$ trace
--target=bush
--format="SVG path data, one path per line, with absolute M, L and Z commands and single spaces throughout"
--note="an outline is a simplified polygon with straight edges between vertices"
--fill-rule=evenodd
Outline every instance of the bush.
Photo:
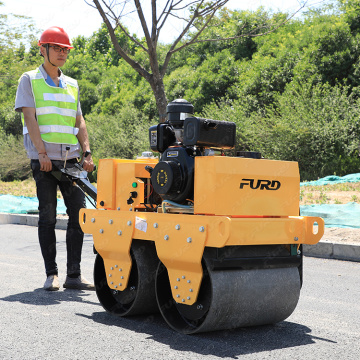
M 342 175 L 359 171 L 360 164 L 358 148 L 360 132 L 359 123 L 360 112 L 359 107 L 359 100 L 356 100 L 352 94 L 348 95 L 349 88 L 337 86 L 333 87 L 327 84 L 311 87 L 307 85 L 294 85 L 288 87 L 288 88 L 278 101 L 278 107 L 276 111 L 268 110 L 267 117 L 275 124 L 270 131 L 268 139 L 264 147 L 264 152 L 271 158 L 294 160 L 298 161 L 302 178 L 308 180 L 332 174 Z M 280 142 L 281 147 L 273 145 Z
M 132 106 L 128 105 L 120 108 L 117 115 L 90 114 L 87 118 L 87 126 L 89 134 L 90 146 L 96 158 L 121 158 L 132 159 L 137 155 L 141 155 L 142 151 L 148 150 L 149 146 L 148 133 L 149 123 L 143 119 L 142 114 Z
M 0 180 L 5 181 L 24 180 L 31 177 L 30 161 L 27 157 L 27 155 L 23 145 L 23 140 L 22 136 L 17 137 L 12 135 L 7 135 L 2 131 L 0 129 L 0 155 L 1 153 L 0 162 Z
M 9 102 L 4 104 L 0 107 L 0 128 L 3 129 L 6 134 L 18 135 L 22 134 L 22 126 L 21 117 L 20 113 L 15 112 L 14 109 L 14 103 Z
M 348 94 L 350 88 L 318 84 L 313 87 L 309 84 L 301 85 L 291 84 L 283 94 L 278 96 L 273 107 L 266 108 L 264 112 L 251 110 L 257 102 L 251 97 L 230 103 L 223 102 L 221 107 L 217 108 L 213 105 L 206 108 L 205 116 L 232 121 L 237 124 L 237 149 L 260 151 L 264 157 L 272 159 L 298 161 L 302 180 L 310 180 L 332 174 L 341 176 L 359 171 L 360 163 L 358 146 L 360 135 L 359 119 L 360 115 L 359 102 L 353 94 Z

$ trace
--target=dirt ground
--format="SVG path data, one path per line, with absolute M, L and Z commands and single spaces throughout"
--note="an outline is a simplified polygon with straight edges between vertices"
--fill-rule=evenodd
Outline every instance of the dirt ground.
M 360 203 L 360 182 L 355 183 L 344 183 L 332 184 L 320 186 L 300 186 L 300 205 L 321 204 L 346 204 L 350 202 L 356 202 Z
M 325 228 L 325 232 L 323 237 L 320 241 L 333 242 L 348 244 L 360 244 L 360 229 L 348 228 Z

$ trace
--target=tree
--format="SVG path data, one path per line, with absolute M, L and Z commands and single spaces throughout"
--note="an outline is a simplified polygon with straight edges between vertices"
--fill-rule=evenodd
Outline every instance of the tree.
M 30 17 L 12 14 L 8 14 L 8 15 L 0 13 L 0 51 L 5 47 L 12 47 L 21 45 L 22 42 L 28 43 L 32 42 L 35 38 L 34 34 L 37 30 L 34 25 L 33 21 Z M 5 4 L 0 0 L 0 7 Z
M 169 0 L 163 1 L 151 0 L 151 26 L 148 26 L 141 1 L 137 0 L 132 1 L 128 0 L 117 1 L 111 0 L 93 0 L 93 6 L 86 1 L 91 6 L 95 7 L 99 12 L 107 28 L 116 51 L 130 65 L 149 83 L 154 94 L 161 123 L 165 121 L 167 101 L 163 79 L 166 73 L 172 55 L 194 44 L 202 42 L 214 42 L 234 39 L 244 37 L 252 37 L 264 35 L 274 31 L 289 20 L 302 8 L 306 5 L 307 0 L 300 1 L 302 4 L 299 10 L 290 16 L 283 17 L 278 23 L 268 24 L 259 24 L 257 28 L 249 31 L 237 33 L 230 37 L 206 38 L 204 29 L 216 26 L 216 13 L 226 5 L 229 0 L 206 1 L 202 0 Z M 184 20 L 184 26 L 177 38 L 172 43 L 164 56 L 160 56 L 158 46 L 160 33 L 166 23 L 170 18 Z M 135 45 L 146 53 L 149 63 L 149 67 L 139 62 L 121 46 L 115 33 L 119 28 Z M 129 33 L 122 20 L 131 13 L 136 13 L 144 34 L 144 40 L 139 40 Z M 247 29 L 245 23 L 242 29 Z

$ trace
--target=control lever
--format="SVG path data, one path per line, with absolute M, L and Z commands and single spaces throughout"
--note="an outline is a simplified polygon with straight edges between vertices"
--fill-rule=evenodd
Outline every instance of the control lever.
M 80 162 L 80 166 L 83 167 L 83 163 L 84 163 L 86 157 L 92 153 L 90 151 L 86 151 L 84 154 L 82 161 Z M 95 171 L 95 168 L 94 169 Z
M 64 170 L 66 168 L 66 164 L 67 160 L 68 152 L 70 150 L 70 146 L 66 146 L 66 152 L 64 166 Z
M 151 176 L 154 169 L 154 168 L 148 165 L 144 167 L 146 168 L 145 169 L 148 173 L 149 171 L 150 176 Z
M 138 197 L 136 196 L 138 195 L 136 191 L 132 191 L 131 193 L 130 191 L 130 196 L 128 200 L 127 199 L 127 204 L 130 205 L 135 202 L 134 201 L 133 199 Z

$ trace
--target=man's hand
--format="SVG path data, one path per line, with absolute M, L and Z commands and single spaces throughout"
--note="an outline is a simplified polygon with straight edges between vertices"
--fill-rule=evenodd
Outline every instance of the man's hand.
M 39 155 L 40 169 L 41 171 L 50 172 L 52 169 L 52 163 L 50 159 L 49 158 L 46 153 L 39 153 Z
M 27 127 L 29 134 L 31 140 L 38 151 L 38 155 L 40 164 L 40 170 L 43 171 L 48 172 L 52 170 L 52 165 L 51 161 L 47 155 L 44 142 L 42 140 L 38 124 L 36 118 L 36 113 L 35 108 L 23 107 L 22 109 L 24 117 L 25 123 Z
M 90 149 L 87 130 L 86 127 L 85 121 L 82 115 L 77 115 L 76 120 L 76 127 L 79 128 L 79 133 L 78 131 L 77 137 L 82 148 L 84 152 L 83 156 L 81 160 L 82 166 L 85 171 L 90 172 L 94 170 L 94 165 L 91 154 Z
M 82 166 L 84 170 L 88 172 L 92 172 L 94 169 L 94 165 L 91 154 L 90 154 L 86 156 L 88 157 L 83 158 L 83 162 Z

